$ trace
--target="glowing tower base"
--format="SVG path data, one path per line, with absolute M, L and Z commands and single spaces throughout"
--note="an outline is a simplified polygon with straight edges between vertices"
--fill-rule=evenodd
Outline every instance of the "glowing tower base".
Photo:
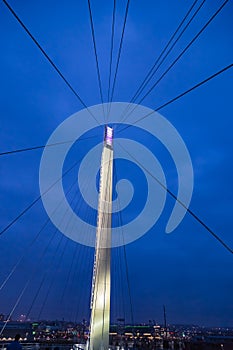
M 98 207 L 98 213 L 96 237 L 95 259 L 94 263 L 92 288 L 91 309 L 90 335 L 88 347 L 89 350 L 109 350 L 109 337 L 110 315 L 110 277 L 111 243 L 111 228 L 112 206 L 112 188 L 113 166 L 113 150 L 112 143 L 113 131 L 111 127 L 106 127 L 101 163 L 99 200 Z

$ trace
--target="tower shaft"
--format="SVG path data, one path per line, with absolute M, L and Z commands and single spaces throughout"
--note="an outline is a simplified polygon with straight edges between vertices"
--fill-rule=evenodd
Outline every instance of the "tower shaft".
M 106 126 L 105 133 L 105 138 L 101 161 L 100 180 L 100 184 L 96 238 L 95 259 L 94 263 L 92 289 L 90 334 L 89 350 L 109 350 L 109 337 L 110 315 L 110 283 L 111 243 L 111 230 L 112 208 L 112 189 L 113 167 L 112 129 Z

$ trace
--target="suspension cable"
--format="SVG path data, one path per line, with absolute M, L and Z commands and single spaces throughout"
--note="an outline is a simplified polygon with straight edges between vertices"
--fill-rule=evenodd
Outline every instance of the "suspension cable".
M 64 282 L 64 286 L 60 302 L 60 304 L 62 304 L 68 284 L 68 282 L 69 282 L 74 262 L 75 259 L 77 254 L 77 248 L 73 254 L 72 261 L 67 278 L 65 284 Z M 86 222 L 90 222 L 88 220 L 90 219 L 90 215 L 88 205 L 85 210 L 84 216 Z M 82 204 L 81 199 L 82 198 L 80 195 L 79 199 L 74 208 L 74 211 L 75 213 L 78 208 L 81 209 Z M 86 179 L 85 188 L 83 186 L 83 191 L 86 191 L 89 189 L 89 178 Z M 75 228 L 75 226 L 73 222 L 71 229 L 70 227 L 70 229 L 72 233 Z M 91 165 L 87 167 L 90 169 L 90 172 L 92 175 L 93 171 L 91 171 Z M 83 261 L 84 259 L 80 260 Z M 84 193 L 86 192 L 82 192 Z M 81 205 L 80 203 L 81 201 Z
M 43 301 L 39 312 L 38 319 L 39 319 L 43 311 L 45 305 L 47 301 L 49 295 L 52 289 L 55 279 L 56 276 L 54 272 L 52 279 L 50 280 L 50 284 L 45 297 Z M 35 302 L 46 279 L 46 273 L 44 273 L 44 275 L 42 279 L 36 294 L 31 304 L 27 315 L 29 315 Z M 51 260 L 51 264 L 55 264 L 55 258 L 57 255 L 58 251 L 61 246 L 63 239 L 64 241 L 65 236 L 63 235 L 62 234 L 59 241 Z M 55 270 L 58 271 L 58 267 L 60 266 L 60 263 L 65 252 L 68 242 L 68 240 L 67 240 L 64 247 L 61 255 L 59 259 L 59 261 Z M 81 197 L 79 197 L 74 209 L 75 211 L 81 200 Z M 77 190 L 71 201 L 71 205 L 72 204 L 77 196 Z M 67 215 L 67 210 L 65 211 L 61 220 L 64 220 L 66 213 Z M 57 228 L 54 233 L 59 232 Z
M 110 54 L 109 71 L 108 88 L 108 92 L 107 99 L 108 103 L 110 99 L 110 89 L 112 73 L 112 67 L 113 49 L 114 42 L 115 26 L 115 20 L 116 4 L 116 0 L 113 0 L 113 11 L 112 18 L 111 35 L 111 41 Z M 108 111 L 107 115 L 109 113 Z
M 102 104 L 103 104 L 103 96 L 101 80 L 100 73 L 98 58 L 97 50 L 96 45 L 95 33 L 93 19 L 92 13 L 90 0 L 88 0 L 89 17 L 90 19 L 91 28 L 92 38 L 94 49 L 95 58 L 97 71 L 98 80 L 99 88 L 100 95 Z
M 62 179 L 77 165 L 80 160 L 76 162 L 75 162 L 63 175 L 54 183 L 45 191 L 41 194 L 30 204 L 19 214 L 0 232 L 0 236 L 1 235 L 5 232 L 14 224 L 30 209 L 46 194 Z
M 220 12 L 228 2 L 230 0 L 225 0 L 224 2 L 218 9 L 205 24 L 201 29 L 188 44 L 183 50 L 172 63 L 165 71 L 160 77 L 152 86 L 144 96 L 140 99 L 139 104 L 147 97 L 158 84 L 163 78 L 178 61 L 183 55 L 190 47 L 202 33 L 209 25 Z
M 153 113 L 158 111 L 174 102 L 187 94 L 199 87 L 203 85 L 209 81 L 233 67 L 233 63 L 232 63 L 218 71 L 212 75 L 193 86 L 192 87 L 173 98 L 161 105 L 151 112 L 138 119 L 133 123 L 130 125 L 128 125 L 119 130 L 118 133 L 119 133 L 129 128 L 130 127 L 135 125 L 140 121 L 148 117 L 153 114 Z
M 46 304 L 48 297 L 50 293 L 55 280 L 55 274 L 54 274 L 51 279 L 50 282 L 49 287 L 46 294 L 44 299 L 41 305 L 41 306 L 37 319 L 40 320 L 40 318 Z M 68 242 L 70 242 L 70 241 L 67 237 L 60 256 L 59 257 L 57 265 L 56 263 L 56 269 L 54 270 L 58 271 L 60 267 L 64 254 L 67 248 Z M 65 236 L 62 236 L 62 240 L 64 237 Z M 61 242 L 60 240 L 59 244 Z
M 27 317 L 28 317 L 35 302 L 45 281 L 46 279 L 46 275 L 47 273 L 45 272 L 38 288 L 34 297 L 27 313 Z M 64 235 L 61 235 L 61 236 L 52 257 L 51 262 L 49 265 L 51 268 L 51 264 L 53 264 L 55 260 L 55 258 L 57 254 L 62 242 L 64 238 Z M 47 246 L 47 250 L 50 243 L 51 243 L 57 232 L 59 232 L 58 228 L 57 227 L 54 231 L 53 235 L 50 240 L 50 241 Z M 61 220 L 61 222 L 64 221 L 66 215 L 68 211 L 68 209 L 66 209 L 65 213 L 63 213 Z M 72 198 L 71 203 L 72 204 L 77 196 L 77 189 L 76 191 Z M 53 274 L 53 278 L 55 278 L 54 275 L 56 274 Z M 66 245 L 68 241 L 67 239 L 66 243 Z M 40 314 L 42 312 L 41 310 Z M 57 269 L 56 270 L 57 272 Z
M 198 0 L 195 0 L 182 20 L 175 31 L 158 57 L 151 68 L 148 72 L 146 76 L 135 93 L 132 98 L 130 102 L 134 102 L 137 97 L 141 92 L 144 88 L 146 83 L 147 84 L 148 83 L 148 79 L 149 79 L 154 69 L 166 51 L 176 35 L 189 15 L 196 4 Z
M 124 240 L 123 223 L 122 217 L 122 213 L 120 209 L 120 200 L 118 197 L 118 203 L 119 207 L 118 208 L 120 225 L 121 229 L 122 241 L 123 243 L 124 257 L 126 269 L 126 275 L 128 294 L 129 294 L 130 308 L 131 322 L 133 326 L 134 324 L 134 318 L 133 307 L 132 298 L 132 294 L 130 286 L 129 271 L 127 258 L 126 249 L 126 245 Z M 116 176 L 116 183 L 117 181 L 117 174 L 116 165 L 114 164 Z
M 222 10 L 229 0 L 225 0 L 224 2 L 218 9 L 205 24 L 201 29 L 194 37 L 189 43 L 176 58 L 172 63 L 165 71 L 157 80 L 148 91 L 140 100 L 138 103 L 139 106 L 143 100 L 149 95 L 158 84 L 170 70 L 178 61 L 189 48 L 196 40 L 208 26 L 220 12 Z M 128 118 L 137 107 L 137 104 L 129 113 L 123 120 L 124 121 Z
M 127 0 L 126 8 L 125 13 L 123 25 L 119 48 L 118 53 L 116 67 L 113 82 L 112 89 L 111 93 L 110 102 L 112 102 L 114 94 L 116 81 L 117 76 L 118 72 L 119 65 L 122 49 L 123 42 L 125 30 L 127 18 L 128 16 L 128 12 L 129 8 L 130 0 Z
M 22 298 L 24 294 L 30 283 L 36 274 L 37 271 L 40 266 L 40 264 L 38 264 L 33 270 L 33 271 L 30 275 L 30 276 L 27 281 L 19 296 L 16 301 L 16 302 L 13 307 L 10 313 L 9 314 L 8 318 L 6 322 L 2 328 L 0 334 L 0 336 L 3 332 L 6 326 L 7 322 L 9 322 L 10 319 L 15 310 Z M 40 262 L 45 255 L 48 249 L 48 248 L 52 241 L 55 235 L 58 230 L 57 228 L 56 230 L 43 251 L 41 255 L 40 260 Z M 68 242 L 68 239 L 67 240 Z
M 6 321 L 5 321 L 3 326 L 0 332 L 0 336 L 1 336 L 11 318 L 15 310 L 22 298 L 29 284 L 30 280 L 28 280 L 21 292 L 17 299 L 15 304 L 14 305 L 9 315 L 8 316 Z
M 131 154 L 119 143 L 118 143 L 121 148 L 141 167 L 161 186 L 170 196 L 174 199 L 197 221 L 217 240 L 218 240 L 220 244 L 232 254 L 233 254 L 233 250 L 212 230 L 190 209 L 170 190 L 153 174 Z
M 96 118 L 92 113 L 86 104 L 83 100 L 78 93 L 69 82 L 62 73 L 61 71 L 49 56 L 43 48 L 35 38 L 26 26 L 6 0 L 2 0 L 3 2 L 7 7 L 18 22 L 26 32 L 35 44 L 39 49 L 43 55 L 52 66 L 65 83 L 76 97 L 79 101 L 88 111 L 98 124 L 99 124 L 98 120 Z
M 53 144 L 49 144 L 38 146 L 36 146 L 25 148 L 13 150 L 10 151 L 0 152 L 0 156 L 12 154 L 17 153 L 28 151 L 39 149 L 55 146 L 65 144 L 74 142 L 74 140 L 70 141 L 58 142 Z M 97 137 L 97 135 L 95 136 L 83 138 L 79 138 L 76 142 L 82 141 L 93 138 Z
M 85 259 L 86 261 L 85 266 L 88 267 L 92 266 L 91 267 L 91 271 L 87 272 L 86 276 L 90 276 L 90 285 L 92 285 L 92 281 L 93 265 L 94 261 L 93 256 L 94 256 L 93 252 L 93 248 L 91 246 L 93 242 L 92 241 L 92 237 L 90 233 L 92 230 L 90 225 L 89 224 L 86 228 L 86 232 L 82 232 L 88 237 L 87 243 L 87 247 L 83 248 L 80 253 L 76 262 L 75 270 L 78 273 L 74 273 L 72 279 L 71 284 L 74 289 L 75 285 L 75 281 L 80 281 L 81 280 L 80 271 L 84 270 L 83 266 Z M 74 319 L 76 323 L 79 314 L 79 316 L 85 313 L 81 311 L 83 311 L 84 307 L 85 288 L 79 288 L 80 292 L 80 294 L 78 298 L 77 299 L 77 303 L 76 310 L 74 310 Z M 91 213 L 87 213 L 87 217 L 86 220 L 87 222 L 91 222 L 95 221 L 95 224 L 97 221 L 96 212 L 94 211 L 89 212 Z M 87 185 L 86 189 L 87 191 L 89 187 L 89 183 L 87 181 Z M 91 168 L 90 170 L 90 174 L 94 173 L 93 172 Z M 89 306 L 90 304 L 90 299 L 89 301 Z
M 19 266 L 21 262 L 24 258 L 28 252 L 29 250 L 37 240 L 42 232 L 48 224 L 50 222 L 50 218 L 48 218 L 39 231 L 33 239 L 26 248 L 21 256 L 13 267 L 8 275 L 5 279 L 0 286 L 0 291 L 1 291 L 15 271 L 18 266 Z M 71 185 L 69 189 L 66 193 L 66 196 L 72 190 L 74 186 L 77 182 L 76 178 L 72 185 Z M 64 200 L 64 198 L 63 198 L 58 205 L 57 205 L 52 214 L 56 211 Z
M 162 55 L 162 53 L 159 57 L 156 62 L 153 66 L 152 72 L 145 78 L 144 82 L 138 90 L 137 92 L 132 99 L 131 102 L 134 102 L 142 92 L 149 83 L 154 76 L 155 74 L 158 70 L 169 54 L 175 46 L 184 33 L 198 13 L 200 11 L 206 0 L 203 0 L 188 22 L 178 36 L 174 42 L 166 53 L 163 57 L 158 65 L 156 64 L 158 63 Z M 156 68 L 154 71 L 155 66 Z M 163 53 L 165 51 L 164 49 Z M 186 18 L 187 14 L 185 17 Z

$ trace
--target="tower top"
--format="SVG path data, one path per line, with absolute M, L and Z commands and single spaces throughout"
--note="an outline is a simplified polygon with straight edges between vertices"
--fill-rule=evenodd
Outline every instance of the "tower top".
M 111 148 L 113 147 L 113 128 L 110 127 L 106 125 L 105 128 L 104 143 L 107 146 Z

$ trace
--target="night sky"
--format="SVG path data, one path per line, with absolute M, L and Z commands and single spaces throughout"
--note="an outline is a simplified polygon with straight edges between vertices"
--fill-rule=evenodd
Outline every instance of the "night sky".
M 232 255 L 192 217 L 188 214 L 172 234 L 165 234 L 165 228 L 175 201 L 167 195 L 165 208 L 157 223 L 141 238 L 123 248 L 114 248 L 112 254 L 112 323 L 121 316 L 131 323 L 130 294 L 132 299 L 133 317 L 134 322 L 163 321 L 163 305 L 166 306 L 168 322 L 217 326 L 233 326 L 233 290 Z M 42 202 L 38 202 L 1 236 L 0 273 L 0 313 L 9 314 L 15 306 L 12 318 L 16 319 L 24 313 L 31 319 L 56 319 L 76 320 L 89 319 L 90 291 L 94 250 L 71 241 L 58 231 L 49 220 Z M 224 242 L 233 247 L 232 228 L 232 207 L 233 203 L 232 184 L 233 173 L 232 160 L 233 141 L 232 136 L 232 68 L 161 110 L 161 114 L 171 122 L 183 139 L 190 153 L 194 171 L 194 188 L 190 209 L 204 221 Z M 1 123 L 0 152 L 45 145 L 52 132 L 69 116 L 83 109 L 82 105 L 49 63 L 3 3 L 0 2 L 0 42 L 1 48 L 0 63 L 1 91 L 0 95 Z M 23 1 L 8 0 L 10 4 L 47 53 L 88 106 L 100 104 L 100 97 L 87 1 Z M 192 1 L 132 0 L 130 3 L 113 101 L 129 102 L 147 73 L 163 49 L 192 4 Z M 154 109 L 226 66 L 232 63 L 233 5 L 231 0 L 226 5 L 200 36 L 142 103 L 146 107 Z M 39 182 L 39 169 L 42 149 L 1 156 L 1 193 L 0 229 L 4 229 L 14 218 L 40 195 Z M 91 3 L 104 100 L 107 101 L 113 1 L 95 0 Z M 143 207 L 147 185 L 144 174 L 134 162 L 118 160 L 113 164 L 116 169 L 114 184 L 121 179 L 128 179 L 134 188 L 133 202 L 119 215 L 114 215 L 113 224 L 117 225 L 131 221 Z M 127 129 L 118 136 L 135 140 L 148 148 L 159 160 L 165 174 L 168 188 L 177 195 L 177 173 L 174 163 L 164 146 L 149 134 L 141 131 L 135 126 Z M 224 1 L 206 0 L 202 8 L 156 73 L 157 79 L 161 75 L 220 6 Z M 84 205 L 77 186 L 78 164 L 64 179 L 64 186 L 70 206 L 89 222 L 95 224 L 97 213 Z M 78 158 L 82 157 L 103 138 L 103 127 L 97 127 L 83 136 L 84 140 L 74 144 L 64 164 L 64 171 L 70 168 Z M 113 56 L 113 73 L 115 68 L 126 6 L 126 1 L 116 1 L 116 23 Z M 86 191 L 92 175 L 90 164 L 85 185 Z M 195 9 L 200 5 L 198 0 Z M 130 286 L 129 294 L 127 279 Z

